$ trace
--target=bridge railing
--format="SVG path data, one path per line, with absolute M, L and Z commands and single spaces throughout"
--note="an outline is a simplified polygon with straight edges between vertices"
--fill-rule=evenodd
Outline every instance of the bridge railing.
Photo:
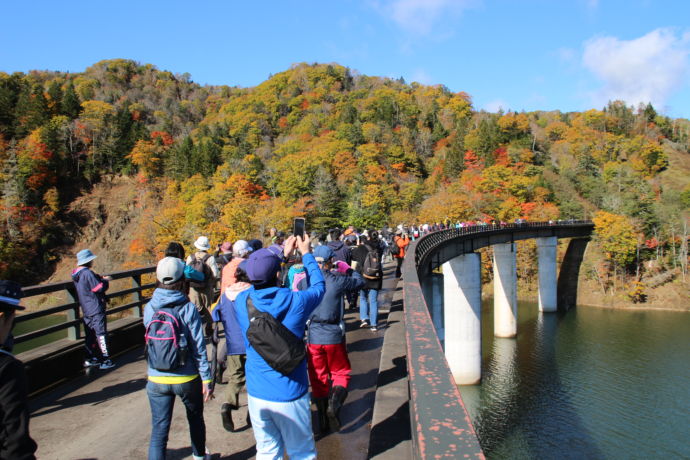
M 403 281 L 403 297 L 406 328 L 408 380 L 410 399 L 410 416 L 414 458 L 422 459 L 449 458 L 484 458 L 483 454 L 470 419 L 451 373 L 431 318 L 420 284 L 416 262 L 416 255 L 425 239 L 443 233 L 437 232 L 411 243 L 407 251 L 415 256 L 406 258 L 402 266 Z
M 58 314 L 66 314 L 66 320 L 58 323 L 16 336 L 14 340 L 15 344 L 19 344 L 57 332 L 67 330 L 67 337 L 73 341 L 81 338 L 81 327 L 82 318 L 80 306 L 74 283 L 69 281 L 33 286 L 23 288 L 23 302 L 35 297 L 57 293 L 64 293 L 65 303 L 44 307 L 38 310 L 16 316 L 16 323 L 21 323 Z M 112 300 L 122 301 L 123 297 L 130 296 L 129 302 L 106 309 L 106 315 L 113 315 L 128 310 L 132 310 L 132 316 L 141 317 L 143 305 L 151 299 L 145 295 L 144 291 L 155 287 L 155 282 L 142 284 L 142 276 L 151 273 L 155 272 L 155 266 L 141 268 L 111 273 L 112 281 L 131 278 L 131 287 L 108 293 L 106 297 L 108 304 L 116 304 Z

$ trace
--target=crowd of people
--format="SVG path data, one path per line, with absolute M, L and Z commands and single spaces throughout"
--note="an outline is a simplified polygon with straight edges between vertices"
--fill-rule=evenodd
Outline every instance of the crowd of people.
M 378 332 L 378 296 L 383 284 L 383 263 L 396 260 L 396 278 L 411 239 L 409 227 L 361 231 L 353 227 L 297 236 L 271 229 L 266 246 L 258 239 L 221 243 L 213 253 L 207 236 L 197 237 L 192 254 L 186 255 L 181 243 L 170 242 L 156 268 L 156 287 L 144 310 L 148 375 L 146 389 L 151 411 L 152 425 L 148 459 L 165 459 L 175 397 L 179 397 L 185 406 L 194 459 L 211 458 L 206 443 L 204 403 L 213 397 L 215 384 L 227 376 L 226 392 L 219 416 L 226 431 L 235 432 L 233 414 L 239 407 L 239 396 L 246 386 L 248 407 L 245 423 L 253 428 L 258 458 L 316 458 L 314 433 L 321 435 L 341 429 L 340 411 L 348 394 L 351 369 L 345 339 L 345 309 L 359 309 L 360 327 Z M 86 368 L 108 369 L 114 367 L 107 341 L 106 295 L 111 277 L 98 275 L 92 267 L 96 255 L 86 248 L 78 253 L 72 277 L 82 310 L 85 332 Z M 29 436 L 24 377 L 19 362 L 4 349 L 0 361 L 3 384 L 13 381 L 11 402 L 0 400 L 5 429 L 0 440 L 0 458 L 32 458 L 37 446 Z M 21 289 L 15 282 L 0 281 L 0 326 L 10 320 L 20 307 Z M 266 345 L 283 344 L 279 327 L 298 339 L 297 361 L 288 369 L 264 350 Z M 262 329 L 263 338 L 250 330 L 268 316 L 277 330 Z M 311 403 L 316 404 L 318 427 L 312 427 Z M 5 408 L 16 405 L 10 422 Z M 8 330 L 0 343 L 10 342 Z M 207 351 L 208 342 L 213 344 L 210 358 Z

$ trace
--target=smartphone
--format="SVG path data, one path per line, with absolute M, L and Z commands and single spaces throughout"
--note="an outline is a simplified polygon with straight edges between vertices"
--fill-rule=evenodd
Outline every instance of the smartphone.
M 293 224 L 293 233 L 295 236 L 299 236 L 303 238 L 304 238 L 305 232 L 305 219 L 303 218 L 295 218 Z

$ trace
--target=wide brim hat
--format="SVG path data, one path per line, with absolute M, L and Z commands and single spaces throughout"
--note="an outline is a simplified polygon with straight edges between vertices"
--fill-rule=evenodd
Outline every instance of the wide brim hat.
M 92 253 L 89 249 L 83 249 L 76 254 L 77 260 L 77 265 L 80 266 L 84 265 L 98 257 Z
M 8 310 L 12 309 L 17 310 L 23 310 L 26 308 L 20 305 L 20 300 L 23 295 L 22 289 L 20 284 L 16 282 L 8 280 L 0 280 L 0 310 Z
M 200 236 L 194 243 L 194 246 L 198 249 L 204 251 L 206 251 L 210 249 L 210 243 L 208 237 L 204 236 Z

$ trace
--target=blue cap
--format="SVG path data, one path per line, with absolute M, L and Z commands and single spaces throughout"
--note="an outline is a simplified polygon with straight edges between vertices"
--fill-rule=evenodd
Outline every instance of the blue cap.
M 320 245 L 313 250 L 313 254 L 316 260 L 319 262 L 329 261 L 331 258 L 335 257 L 334 251 L 329 247 L 325 245 Z
M 79 251 L 76 256 L 77 258 L 77 265 L 80 266 L 84 265 L 93 260 L 97 257 L 97 256 L 92 253 L 89 249 L 86 249 Z
M 272 252 L 265 248 L 263 248 L 251 253 L 247 261 L 246 273 L 252 284 L 261 285 L 276 279 L 277 275 L 281 268 L 281 262 L 283 261 Z

